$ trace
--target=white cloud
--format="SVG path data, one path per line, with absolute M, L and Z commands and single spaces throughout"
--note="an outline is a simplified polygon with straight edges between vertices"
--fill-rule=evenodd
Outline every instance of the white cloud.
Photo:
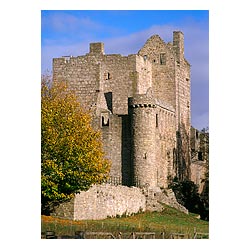
M 50 14 L 47 16 L 42 21 L 42 27 L 44 28 L 48 28 L 54 31 L 55 32 L 78 32 L 82 30 L 95 30 L 100 29 L 104 26 L 103 25 L 90 19 L 89 17 L 85 16 L 78 17 L 67 13 L 61 12 L 52 13 L 54 14 Z

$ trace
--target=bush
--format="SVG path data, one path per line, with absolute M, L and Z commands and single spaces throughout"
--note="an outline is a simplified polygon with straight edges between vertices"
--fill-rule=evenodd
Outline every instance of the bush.
M 175 179 L 170 187 L 174 191 L 176 198 L 178 202 L 189 210 L 189 212 L 200 214 L 202 219 L 208 220 L 208 204 L 206 205 L 204 201 L 201 197 L 198 192 L 198 188 L 196 184 L 190 180 L 178 181 Z

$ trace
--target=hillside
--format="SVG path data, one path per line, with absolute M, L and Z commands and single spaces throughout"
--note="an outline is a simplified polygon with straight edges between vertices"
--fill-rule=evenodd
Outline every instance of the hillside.
M 155 238 L 162 238 L 162 232 L 165 238 L 171 238 L 171 235 L 179 234 L 181 238 L 193 238 L 195 232 L 201 233 L 203 238 L 208 238 L 208 222 L 196 218 L 197 215 L 191 213 L 187 215 L 173 208 L 166 206 L 162 212 L 148 212 L 140 213 L 130 217 L 112 218 L 108 218 L 104 220 L 94 220 L 74 221 L 55 218 L 48 216 L 42 216 L 42 233 L 49 231 L 54 231 L 59 238 L 64 235 L 67 235 L 73 237 L 76 231 L 95 232 L 109 232 L 116 236 L 119 232 L 124 235 L 131 235 L 132 232 L 155 232 Z

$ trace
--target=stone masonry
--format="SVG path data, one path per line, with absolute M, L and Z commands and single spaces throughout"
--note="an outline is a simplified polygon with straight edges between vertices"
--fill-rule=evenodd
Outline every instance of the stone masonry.
M 112 162 L 110 177 L 121 180 L 121 185 L 153 188 L 167 188 L 170 180 L 177 176 L 181 180 L 190 177 L 190 160 L 191 156 L 190 141 L 190 65 L 184 57 L 184 34 L 179 31 L 173 31 L 173 42 L 166 43 L 157 35 L 151 36 L 137 54 L 122 56 L 118 54 L 104 54 L 104 43 L 90 43 L 90 52 L 85 55 L 74 57 L 53 58 L 53 82 L 66 82 L 71 89 L 75 91 L 81 103 L 93 116 L 93 126 L 102 131 L 105 154 Z
M 162 204 L 166 204 L 188 214 L 188 210 L 178 203 L 173 192 L 169 189 L 162 192 L 155 192 L 152 190 L 141 189 L 136 187 L 130 187 L 119 185 L 103 184 L 101 185 L 94 185 L 87 191 L 81 192 L 75 196 L 75 198 L 68 202 L 66 202 L 57 207 L 55 211 L 52 215 L 56 217 L 74 220 L 93 220 L 104 219 L 108 217 L 129 216 L 146 210 L 149 211 L 162 211 L 164 207 Z
M 109 184 L 103 184 L 101 185 L 96 185 L 92 186 L 89 190 L 85 192 L 81 192 L 74 197 L 71 201 L 63 204 L 58 207 L 53 215 L 57 217 L 65 218 L 75 220 L 79 220 L 94 219 L 92 220 L 104 219 L 108 217 L 124 216 L 128 216 L 137 213 L 141 211 L 145 211 L 146 207 L 146 198 L 142 193 L 141 189 L 134 187 L 129 187 L 118 185 L 117 186 Z
M 190 176 L 191 181 L 192 181 L 196 184 L 198 188 L 198 192 L 201 194 L 202 193 L 205 186 L 205 182 L 207 171 L 208 173 L 209 159 L 209 135 L 208 133 L 204 131 L 200 131 L 192 127 L 191 128 L 190 138 L 191 154 Z
M 190 170 L 191 157 L 190 138 L 190 65 L 184 57 L 184 34 L 179 31 L 173 31 L 173 42 L 166 43 L 157 35 L 151 36 L 137 54 L 122 56 L 118 54 L 104 54 L 104 43 L 90 43 L 90 52 L 83 56 L 55 58 L 53 60 L 53 82 L 66 82 L 70 89 L 74 90 L 85 109 L 90 111 L 93 117 L 92 124 L 94 128 L 101 130 L 105 155 L 110 159 L 112 164 L 110 172 L 110 184 L 94 185 L 87 191 L 76 195 L 74 199 L 59 206 L 54 213 L 55 216 L 76 220 L 91 219 L 103 219 L 109 216 L 131 215 L 140 211 L 161 211 L 164 203 L 187 213 L 189 212 L 176 201 L 174 194 L 171 190 L 167 189 L 172 179 L 176 177 L 180 180 L 188 179 L 194 174 Z

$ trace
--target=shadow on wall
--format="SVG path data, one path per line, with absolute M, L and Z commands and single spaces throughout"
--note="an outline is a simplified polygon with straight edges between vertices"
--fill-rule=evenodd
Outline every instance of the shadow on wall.
M 190 141 L 189 134 L 186 129 L 185 124 L 182 122 L 181 122 L 178 127 L 180 128 L 176 132 L 177 147 L 176 152 L 176 161 L 177 167 L 176 167 L 178 179 L 181 181 L 188 179 L 190 179 L 190 166 L 191 162 L 190 157 L 191 157 L 190 152 Z
M 122 119 L 122 146 L 121 150 L 122 166 L 122 185 L 131 186 L 133 185 L 132 176 L 133 176 L 131 164 L 131 120 L 129 116 L 130 115 L 121 115 Z

